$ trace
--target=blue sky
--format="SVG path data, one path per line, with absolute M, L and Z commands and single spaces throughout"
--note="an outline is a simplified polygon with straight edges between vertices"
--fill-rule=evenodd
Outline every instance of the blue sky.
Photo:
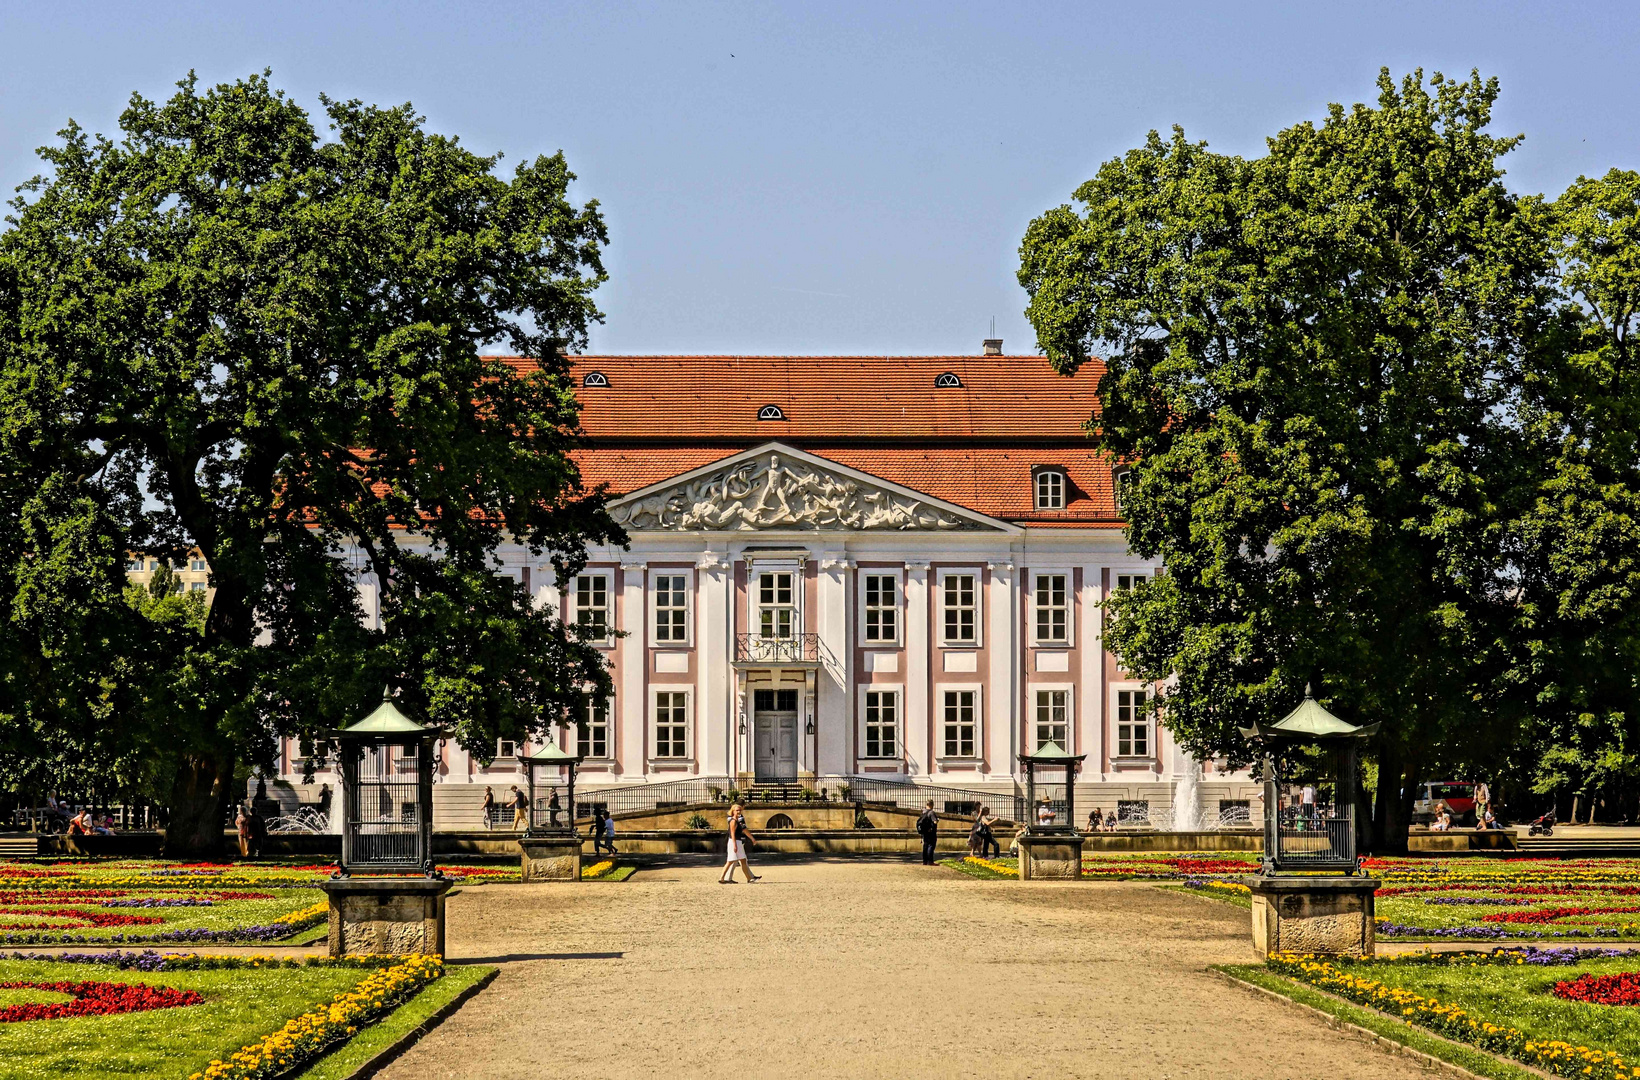
M 0 0 L 0 185 L 9 190 L 35 171 L 33 151 L 69 118 L 108 132 L 132 90 L 160 98 L 191 67 L 210 83 L 273 67 L 275 82 L 315 109 L 319 92 L 387 104 L 413 101 L 434 127 L 513 160 L 562 148 L 580 178 L 576 195 L 601 201 L 613 234 L 595 351 L 633 353 L 976 353 L 992 318 L 1011 353 L 1033 345 L 1014 271 L 1023 228 L 1109 159 L 1175 123 L 1224 152 L 1259 154 L 1265 135 L 1322 112 L 1329 101 L 1371 100 L 1378 67 L 1498 75 L 1504 86 L 1495 130 L 1528 136 L 1507 164 L 1513 188 L 1555 194 L 1578 175 L 1640 166 L 1640 117 L 1634 88 L 1640 42 L 1640 5 L 1535 3 L 1301 4 L 550 4 L 438 3 L 124 4 Z

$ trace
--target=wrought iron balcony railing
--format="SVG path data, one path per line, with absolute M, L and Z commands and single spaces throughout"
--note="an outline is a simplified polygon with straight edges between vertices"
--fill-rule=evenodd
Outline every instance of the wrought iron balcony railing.
M 785 637 L 765 637 L 755 634 L 737 634 L 736 639 L 736 661 L 755 663 L 817 663 L 820 659 L 819 634 L 796 634 Z

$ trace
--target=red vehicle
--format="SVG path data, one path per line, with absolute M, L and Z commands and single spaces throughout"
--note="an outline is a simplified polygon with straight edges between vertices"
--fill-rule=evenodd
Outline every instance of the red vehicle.
M 1453 825 L 1473 826 L 1476 822 L 1475 784 L 1471 782 L 1437 781 L 1422 784 L 1414 802 L 1412 820 L 1414 824 L 1428 824 L 1434 821 L 1439 805 L 1444 802 L 1451 811 Z

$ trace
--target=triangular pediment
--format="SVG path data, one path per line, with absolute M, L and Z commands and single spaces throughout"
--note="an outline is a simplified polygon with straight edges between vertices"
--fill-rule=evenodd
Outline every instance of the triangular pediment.
M 1016 526 L 777 442 L 771 442 L 648 486 L 611 502 L 607 508 L 614 521 L 631 531 L 743 532 L 748 531 L 976 531 L 1021 532 Z

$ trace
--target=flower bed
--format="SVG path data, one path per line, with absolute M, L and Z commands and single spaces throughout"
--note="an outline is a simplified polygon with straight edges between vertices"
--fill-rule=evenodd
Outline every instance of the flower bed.
M 215 1060 L 200 1073 L 192 1074 L 190 1080 L 256 1080 L 288 1071 L 357 1033 L 360 1028 L 385 1016 L 443 973 L 443 961 L 437 956 L 417 956 L 405 957 L 401 963 L 368 976 L 353 991 L 338 995 L 329 1006 L 292 1018 L 284 1027 L 222 1060 Z
M 0 1062 L 27 1062 L 28 1075 L 64 1080 L 105 1080 L 110 1076 L 188 1076 L 200 1074 L 217 1062 L 230 1062 L 242 1048 L 265 1046 L 277 1052 L 266 1061 L 296 1063 L 294 1054 L 346 1039 L 335 1027 L 305 1028 L 304 1042 L 266 1041 L 299 1019 L 343 1009 L 344 1028 L 363 1028 L 428 981 L 427 962 L 414 973 L 388 974 L 408 963 L 403 957 L 362 957 L 336 961 L 320 958 L 288 959 L 100 951 L 65 957 L 42 955 L 0 957 L 0 994 L 11 1017 L 34 1022 L 0 1024 Z M 69 994 L 62 1001 L 29 1001 L 30 995 Z
M 269 943 L 288 939 L 326 919 L 326 904 L 314 902 L 314 890 L 329 876 L 332 866 L 294 863 L 168 863 L 140 860 L 78 861 L 43 866 L 0 862 L 0 945 L 139 943 L 192 944 Z M 451 879 L 468 883 L 516 878 L 517 870 L 492 867 L 448 867 Z
M 1624 972 L 1611 975 L 1582 974 L 1573 980 L 1564 980 L 1556 983 L 1553 992 L 1556 996 L 1569 1000 L 1603 1005 L 1622 1006 L 1640 1005 L 1640 972 Z
M 1497 1012 L 1489 1013 L 1431 993 L 1417 982 L 1432 968 L 1463 966 L 1463 960 L 1437 965 L 1389 961 L 1353 963 L 1288 953 L 1271 956 L 1266 963 L 1272 971 L 1442 1035 L 1565 1077 L 1588 1077 L 1592 1080 L 1632 1080 L 1623 1053 L 1592 1036 L 1585 1036 L 1579 1019 L 1531 1008 L 1534 998 L 1549 997 L 1533 984 L 1546 978 L 1535 972 L 1510 987 L 1516 993 L 1487 995 Z M 1569 1020 L 1579 1026 L 1568 1029 L 1574 1036 L 1555 1030 L 1533 1030 L 1534 1021 L 1545 1026 Z M 1505 973 L 1520 965 L 1488 958 L 1470 966 L 1488 966 Z M 1640 1039 L 1640 1024 L 1624 1033 L 1628 1044 Z
M 29 982 L 19 981 L 0 981 L 0 989 L 27 989 L 69 996 L 72 1000 L 65 1002 L 14 1004 L 0 1009 L 0 1024 L 96 1015 L 106 1015 L 199 1005 L 205 999 L 195 991 L 161 987 L 92 981 Z
M 1640 937 L 1640 905 L 1623 899 L 1640 896 L 1640 859 L 1592 859 L 1578 860 L 1457 858 L 1440 860 L 1364 859 L 1363 868 L 1385 882 L 1376 894 L 1379 937 L 1404 940 L 1622 939 Z M 1201 893 L 1229 898 L 1240 875 L 1200 873 L 1185 877 L 1184 885 Z

